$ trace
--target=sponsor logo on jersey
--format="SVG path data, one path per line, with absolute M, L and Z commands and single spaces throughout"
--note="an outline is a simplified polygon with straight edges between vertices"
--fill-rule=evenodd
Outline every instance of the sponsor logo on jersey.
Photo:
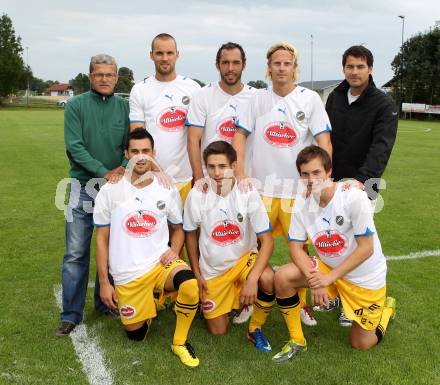
M 214 242 L 221 246 L 225 246 L 239 242 L 242 238 L 242 234 L 239 226 L 234 221 L 228 220 L 224 220 L 216 224 L 214 228 L 211 232 L 211 237 Z
M 179 131 L 184 129 L 184 125 L 186 118 L 187 113 L 185 109 L 180 107 L 172 106 L 162 111 L 159 116 L 157 124 L 162 129 L 166 131 L 173 132 Z
M 313 243 L 318 252 L 322 255 L 328 257 L 337 257 L 342 255 L 346 251 L 347 247 L 347 240 L 345 236 L 339 232 L 335 230 L 328 230 L 319 233 L 315 235 Z
M 134 237 L 140 238 L 147 237 L 154 233 L 157 229 L 158 225 L 158 221 L 155 214 L 149 211 L 138 210 L 138 211 L 131 213 L 127 215 L 123 222 L 123 227 L 126 232 L 130 235 Z
M 136 314 L 136 310 L 133 306 L 129 305 L 124 305 L 119 309 L 120 315 L 123 318 L 129 319 L 134 317 Z
M 207 299 L 202 302 L 203 312 L 207 313 L 211 312 L 215 309 L 216 305 L 214 301 Z
M 231 116 L 221 121 L 218 125 L 216 130 L 219 137 L 226 141 L 231 142 L 234 136 L 238 129 L 236 125 L 236 117 Z
M 287 122 L 282 121 L 280 122 L 273 122 L 266 126 L 264 130 L 264 140 L 271 145 L 278 147 L 291 147 L 297 143 L 298 135 L 296 131 L 291 124 Z

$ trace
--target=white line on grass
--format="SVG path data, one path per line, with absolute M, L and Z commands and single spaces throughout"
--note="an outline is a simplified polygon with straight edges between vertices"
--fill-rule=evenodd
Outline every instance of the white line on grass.
M 416 252 L 411 253 L 407 255 L 399 256 L 387 256 L 386 259 L 389 260 L 397 260 L 416 259 L 426 257 L 436 256 L 440 256 L 440 249 L 435 249 L 437 250 L 427 250 Z
M 76 352 L 81 362 L 84 371 L 91 385 L 113 385 L 113 380 L 110 370 L 106 367 L 104 358 L 97 340 L 94 336 L 88 334 L 86 325 L 83 323 L 78 325 L 70 335 Z M 418 252 L 414 252 L 407 255 L 397 256 L 386 256 L 386 260 L 398 260 L 415 259 L 433 256 L 440 256 L 440 249 L 434 250 L 426 250 Z M 54 285 L 54 295 L 59 308 L 62 310 L 61 285 Z M 90 287 L 94 287 L 94 282 L 90 282 L 88 286 Z M 280 266 L 273 266 L 274 270 Z
M 91 385 L 113 385 L 113 379 L 110 370 L 106 367 L 104 357 L 96 337 L 87 332 L 86 324 L 82 323 L 77 325 L 70 335 L 75 351 L 78 356 L 88 380 Z M 62 292 L 61 285 L 54 285 L 54 295 L 59 308 L 62 309 Z

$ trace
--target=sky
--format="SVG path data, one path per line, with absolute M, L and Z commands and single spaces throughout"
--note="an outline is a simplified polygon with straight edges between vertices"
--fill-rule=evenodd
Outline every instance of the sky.
M 418 1 L 397 0 L 343 1 L 289 1 L 187 0 L 155 1 L 143 0 L 109 1 L 93 0 L 60 1 L 40 0 L 34 2 L 19 0 L 0 0 L 0 13 L 6 13 L 11 18 L 17 35 L 21 37 L 25 62 L 27 58 L 35 76 L 47 80 L 69 81 L 79 73 L 88 73 L 88 66 L 91 56 L 98 53 L 106 53 L 115 57 L 120 67 L 125 66 L 133 70 L 136 82 L 154 73 L 154 67 L 149 57 L 151 39 L 159 33 L 166 32 L 175 36 L 181 56 L 177 64 L 178 73 L 207 82 L 215 81 L 219 78 L 215 65 L 215 55 L 220 45 L 229 41 L 240 43 L 244 47 L 247 57 L 247 66 L 243 75 L 243 81 L 264 79 L 266 63 L 265 53 L 274 42 L 287 41 L 299 48 L 299 82 L 311 80 L 311 35 L 313 35 L 313 81 L 343 79 L 341 60 L 344 50 L 352 45 L 363 44 L 373 52 L 374 62 L 373 74 L 376 84 L 380 86 L 392 78 L 391 62 L 400 49 L 402 35 L 402 19 L 397 15 L 405 15 L 404 39 L 430 29 L 440 17 L 440 8 L 436 0 Z

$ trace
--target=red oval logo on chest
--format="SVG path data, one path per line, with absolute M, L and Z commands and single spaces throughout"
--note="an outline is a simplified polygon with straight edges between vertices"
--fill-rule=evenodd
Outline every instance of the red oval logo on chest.
M 266 128 L 264 132 L 264 137 L 267 142 L 272 145 L 278 147 L 291 147 L 296 143 L 298 136 L 294 128 L 287 122 L 274 122 L 269 124 Z
M 329 230 L 317 234 L 314 241 L 314 245 L 317 250 L 323 255 L 329 257 L 336 257 L 342 255 L 347 248 L 347 241 L 344 235 L 334 230 Z
M 163 130 L 173 132 L 183 130 L 186 118 L 186 112 L 183 108 L 177 107 L 170 107 L 163 111 L 160 116 L 158 120 L 158 124 Z
M 238 129 L 236 125 L 233 117 L 229 117 L 218 125 L 217 131 L 218 135 L 224 139 L 226 141 L 230 142 L 234 136 Z
M 147 211 L 140 210 L 130 214 L 126 217 L 124 221 L 123 226 L 126 232 L 130 235 L 136 237 L 148 237 L 157 230 L 157 226 L 158 222 L 156 217 L 154 213 Z
M 211 237 L 215 243 L 219 244 L 220 246 L 224 246 L 236 243 L 240 241 L 242 237 L 241 231 L 239 226 L 232 221 L 226 220 L 217 224 L 214 228 L 211 233 Z

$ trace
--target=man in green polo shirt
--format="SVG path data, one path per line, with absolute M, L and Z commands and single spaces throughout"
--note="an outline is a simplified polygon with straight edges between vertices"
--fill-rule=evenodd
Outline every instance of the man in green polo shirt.
M 64 126 L 66 152 L 70 162 L 70 171 L 71 183 L 66 221 L 66 253 L 64 257 L 62 270 L 63 306 L 60 325 L 55 331 L 56 336 L 67 336 L 82 320 L 88 281 L 90 258 L 90 243 L 93 231 L 93 209 L 96 187 L 106 181 L 117 182 L 124 173 L 124 146 L 128 132 L 128 119 L 129 109 L 127 101 L 113 94 L 117 79 L 117 65 L 115 59 L 109 55 L 99 54 L 91 58 L 89 75 L 91 90 L 75 97 L 66 104 Z M 99 281 L 95 280 L 95 309 L 102 313 L 108 313 L 109 309 L 101 302 L 99 295 Z

